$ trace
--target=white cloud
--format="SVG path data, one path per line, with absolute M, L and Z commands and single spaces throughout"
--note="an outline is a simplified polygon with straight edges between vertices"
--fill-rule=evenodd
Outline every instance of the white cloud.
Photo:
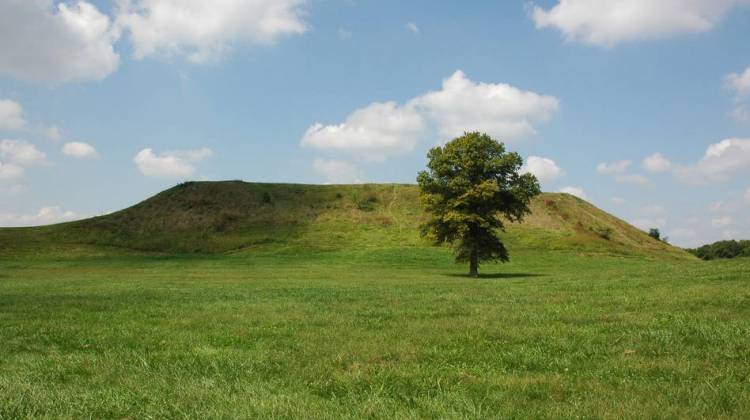
M 58 82 L 100 80 L 116 70 L 119 65 L 119 55 L 114 51 L 113 44 L 119 37 L 109 18 L 88 2 L 80 1 L 73 3 L 57 3 L 52 0 L 8 0 L 0 2 L 0 72 L 19 79 L 37 81 Z
M 750 204 L 750 188 L 749 188 L 745 191 L 744 196 L 744 198 L 746 202 Z
M 22 129 L 26 126 L 26 122 L 23 117 L 23 109 L 20 104 L 11 100 L 0 100 L 0 129 L 14 130 L 18 130 Z M 0 57 L 0 63 L 3 61 Z
M 546 121 L 554 115 L 559 107 L 559 100 L 551 96 L 545 96 L 532 92 L 522 90 L 507 84 L 479 83 L 468 79 L 460 69 L 443 81 L 442 90 L 430 92 L 413 100 L 413 104 L 420 109 L 437 124 L 439 133 L 445 141 L 469 131 L 478 131 L 486 133 L 503 141 L 529 136 L 536 133 L 533 123 L 537 121 Z
M 665 172 L 670 170 L 672 166 L 671 162 L 659 153 L 656 153 L 652 155 L 644 158 L 642 165 L 648 171 L 654 173 L 658 173 Z
M 731 115 L 734 119 L 740 122 L 745 122 L 750 121 L 750 110 L 743 105 L 739 103 L 732 112 Z
M 98 153 L 94 147 L 87 143 L 81 142 L 69 142 L 64 145 L 62 150 L 65 155 L 76 158 L 88 159 L 97 157 Z
M 716 228 L 724 227 L 732 224 L 733 223 L 733 219 L 728 216 L 724 216 L 719 218 L 715 218 L 711 220 L 711 225 Z
M 530 173 L 536 176 L 541 183 L 552 181 L 562 176 L 564 173 L 560 167 L 556 163 L 556 162 L 550 159 L 536 156 L 529 156 L 521 170 L 522 173 Z
M 301 8 L 305 0 L 125 0 L 120 3 L 117 24 L 128 30 L 136 59 L 154 54 L 185 55 L 189 61 L 199 63 L 218 60 L 237 43 L 260 44 L 271 44 L 281 37 L 305 33 L 307 29 Z
M 561 193 L 566 193 L 580 198 L 583 199 L 587 199 L 587 196 L 585 192 L 581 187 L 568 186 L 561 189 L 557 191 Z
M 324 126 L 318 122 L 307 130 L 301 141 L 301 145 L 322 149 L 327 149 L 351 152 L 370 160 L 382 161 L 386 156 L 407 152 L 413 149 L 423 132 L 424 128 L 424 121 L 420 114 L 411 106 L 399 107 L 395 102 L 374 103 L 367 107 L 354 111 L 342 124 Z
M 4 164 L 0 161 L 0 183 L 9 183 L 19 181 L 23 178 L 25 172 L 23 167 L 17 165 L 11 164 Z
M 71 211 L 65 211 L 56 206 L 42 208 L 38 213 L 30 215 L 22 215 L 10 213 L 0 213 L 0 226 L 7 226 L 11 227 L 20 226 L 34 226 L 65 222 L 83 218 L 83 216 Z
M 45 154 L 40 151 L 32 144 L 26 141 L 20 140 L 12 140 L 6 139 L 4 140 L 0 140 L 0 159 L 23 166 L 28 166 L 45 162 L 46 157 Z
M 626 201 L 626 200 L 620 197 L 612 197 L 611 200 L 614 204 L 621 205 L 625 203 Z
M 727 87 L 731 90 L 735 92 L 738 97 L 742 97 L 750 95 L 750 66 L 744 72 L 740 73 L 734 73 L 730 74 L 725 77 L 725 83 Z
M 193 175 L 195 168 L 193 164 L 214 154 L 210 149 L 204 148 L 196 150 L 174 151 L 163 152 L 157 156 L 151 148 L 147 148 L 142 150 L 135 156 L 134 160 L 140 172 L 144 175 L 152 177 L 167 178 L 185 178 Z
M 641 186 L 645 186 L 650 185 L 650 180 L 646 177 L 642 175 L 638 174 L 625 174 L 621 175 L 615 175 L 615 181 L 619 183 L 629 184 L 634 185 Z
M 323 175 L 328 183 L 341 184 L 346 184 L 361 183 L 359 170 L 352 164 L 344 161 L 334 160 L 315 159 L 313 163 L 313 167 L 315 171 Z
M 744 139 L 735 138 L 722 140 L 718 143 L 712 144 L 708 147 L 703 157 L 697 164 L 685 166 L 676 166 L 675 173 L 677 177 L 685 182 L 693 184 L 702 184 L 725 181 L 735 174 L 750 171 L 750 139 Z
M 750 112 L 743 100 L 750 95 L 750 66 L 743 73 L 733 73 L 726 76 L 724 80 L 727 88 L 734 92 L 736 99 L 735 109 L 732 112 L 732 117 L 741 122 L 750 121 Z
M 601 174 L 609 175 L 613 174 L 624 173 L 632 163 L 629 159 L 610 163 L 601 163 L 597 165 L 597 172 Z
M 405 25 L 405 27 L 406 29 L 414 34 L 418 34 L 420 33 L 420 29 L 419 28 L 415 23 L 411 22 L 410 22 Z
M 56 141 L 57 141 L 63 138 L 62 131 L 56 126 L 51 126 L 43 130 L 43 133 L 48 139 Z
M 531 122 L 546 120 L 558 109 L 559 102 L 555 97 L 542 96 L 532 92 L 523 91 L 509 85 L 477 83 L 468 79 L 463 72 L 458 71 L 443 81 L 443 88 L 412 99 L 402 106 L 393 102 L 375 103 L 355 111 L 341 124 L 333 125 L 315 124 L 308 129 L 301 140 L 303 146 L 351 152 L 367 159 L 381 161 L 388 156 L 413 150 L 428 128 L 436 128 L 442 140 L 448 140 L 470 130 L 484 132 L 503 141 L 536 133 Z
M 568 40 L 598 46 L 611 47 L 622 42 L 650 39 L 661 39 L 682 34 L 701 33 L 713 29 L 733 7 L 748 3 L 748 0 L 559 0 L 558 4 L 548 10 L 534 6 L 530 14 L 538 29 L 551 27 L 560 30 Z

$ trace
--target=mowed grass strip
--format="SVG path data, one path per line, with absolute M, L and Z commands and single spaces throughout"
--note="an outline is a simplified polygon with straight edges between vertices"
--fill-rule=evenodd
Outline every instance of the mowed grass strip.
M 484 266 L 484 278 L 474 280 L 461 276 L 466 267 L 453 265 L 449 253 L 442 248 L 406 248 L 317 252 L 293 249 L 219 256 L 165 257 L 126 255 L 84 259 L 39 258 L 0 262 L 0 418 L 39 417 L 95 418 L 356 417 L 619 417 L 741 418 L 750 413 L 750 263 L 746 260 L 706 262 L 692 261 L 657 261 L 556 252 L 518 251 L 509 265 Z

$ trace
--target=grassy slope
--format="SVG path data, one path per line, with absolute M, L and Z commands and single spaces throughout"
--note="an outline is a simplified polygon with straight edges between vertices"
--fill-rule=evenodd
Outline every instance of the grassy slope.
M 138 250 L 174 253 L 197 252 L 207 253 L 286 247 L 302 247 L 306 249 L 335 250 L 347 247 L 388 246 L 426 246 L 417 233 L 422 216 L 417 186 L 401 185 L 315 186 L 311 185 L 253 184 L 238 182 L 199 182 L 181 185 L 165 191 L 133 207 L 105 216 L 78 222 L 40 228 L 0 229 L 0 256 L 4 254 L 37 252 L 53 247 L 69 249 L 79 247 L 82 254 L 106 252 L 103 248 L 92 249 L 91 245 L 120 247 Z M 547 193 L 534 200 L 532 214 L 523 225 L 509 225 L 505 238 L 511 247 L 572 250 L 595 253 L 647 256 L 658 258 L 692 258 L 685 252 L 652 239 L 643 232 L 573 196 Z

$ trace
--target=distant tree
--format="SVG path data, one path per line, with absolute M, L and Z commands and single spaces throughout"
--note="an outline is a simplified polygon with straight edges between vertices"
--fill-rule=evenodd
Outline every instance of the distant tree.
M 657 240 L 660 240 L 661 236 L 659 229 L 655 228 L 651 228 L 649 232 L 649 236 Z
M 509 262 L 508 253 L 497 232 L 504 229 L 503 217 L 510 221 L 521 221 L 525 215 L 530 213 L 529 203 L 532 198 L 541 192 L 535 175 L 519 173 L 523 162 L 521 156 L 514 152 L 506 152 L 504 145 L 485 134 L 471 132 L 452 140 L 444 146 L 431 149 L 428 154 L 427 170 L 419 172 L 417 180 L 421 189 L 421 199 L 431 217 L 422 227 L 421 234 L 432 238 L 435 244 L 449 243 L 453 245 L 457 262 L 469 262 L 469 276 L 478 277 L 479 262 L 492 261 Z

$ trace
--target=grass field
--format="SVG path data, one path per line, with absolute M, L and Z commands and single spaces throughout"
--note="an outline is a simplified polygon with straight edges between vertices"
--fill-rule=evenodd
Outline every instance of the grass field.
M 423 247 L 390 248 L 311 252 L 282 248 L 217 256 L 164 257 L 115 252 L 103 258 L 71 258 L 61 255 L 0 261 L 0 418 L 37 417 L 97 418 L 342 417 L 619 417 L 743 418 L 750 412 L 750 265 L 748 261 L 666 261 L 586 255 L 560 251 L 517 251 L 511 264 L 486 267 L 484 278 L 473 280 L 461 276 L 466 267 L 453 265 L 448 250 Z
M 454 265 L 448 249 L 431 247 L 416 234 L 421 216 L 416 187 L 392 185 L 312 186 L 226 183 L 186 183 L 113 215 L 56 226 L 25 229 L 0 229 L 0 419 L 35 418 L 361 418 L 585 417 L 590 418 L 747 418 L 750 413 L 750 260 L 704 262 L 657 240 L 583 201 L 565 194 L 545 194 L 533 202 L 534 213 L 523 225 L 511 225 L 503 236 L 511 252 L 511 264 L 482 266 L 482 279 L 464 278 L 467 267 Z

